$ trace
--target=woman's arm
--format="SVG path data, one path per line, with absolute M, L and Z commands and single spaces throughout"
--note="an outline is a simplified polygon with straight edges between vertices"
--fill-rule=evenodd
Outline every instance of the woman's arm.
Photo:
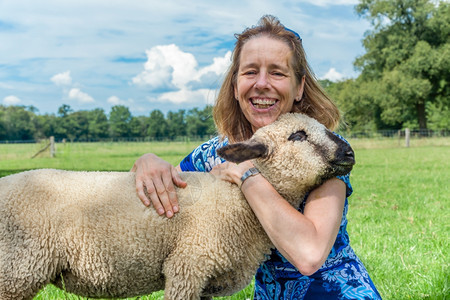
M 345 200 L 346 186 L 342 181 L 336 178 L 327 181 L 319 187 L 312 191 L 308 197 L 303 214 L 289 204 L 286 200 L 282 198 L 265 178 L 260 174 L 249 178 L 242 184 L 241 189 L 254 212 L 271 240 L 283 256 L 287 259 L 304 275 L 310 275 L 316 272 L 323 264 L 328 256 L 335 241 L 341 221 Z M 213 172 L 223 179 L 239 185 L 242 174 L 252 166 L 251 162 L 244 162 L 238 165 L 228 163 L 222 167 L 218 166 Z
M 175 167 L 152 153 L 148 153 L 140 157 L 134 164 L 131 170 L 132 172 L 136 172 L 136 190 L 139 198 L 140 198 L 144 205 L 149 206 L 151 202 L 158 215 L 162 215 L 165 213 L 168 218 L 170 218 L 179 211 L 178 201 L 176 196 L 175 185 L 182 188 L 186 187 L 186 183 L 181 178 L 179 174 L 181 171 L 180 166 Z M 146 188 L 147 194 L 144 192 Z

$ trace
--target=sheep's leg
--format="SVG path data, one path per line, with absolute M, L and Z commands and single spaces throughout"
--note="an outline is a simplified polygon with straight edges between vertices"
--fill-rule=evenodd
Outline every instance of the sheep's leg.
M 200 295 L 206 283 L 207 277 L 204 268 L 193 259 L 192 258 L 192 252 L 190 257 L 184 254 L 173 255 L 169 258 L 168 258 L 164 264 L 164 273 L 166 278 L 165 289 L 165 300 L 188 300 L 211 299 L 209 298 L 201 298 Z M 181 258 L 186 258 L 182 260 Z
M 0 300 L 15 299 L 32 299 L 35 294 L 50 281 L 56 270 L 56 262 L 54 262 L 54 248 L 52 244 L 49 240 L 40 240 L 16 223 L 3 217 L 0 215 Z M 40 246 L 44 244 L 46 247 Z
M 0 283 L 0 299 L 5 300 L 32 299 L 43 286 L 50 281 L 50 275 L 44 270 L 38 269 L 35 267 L 37 263 L 33 260 L 34 256 L 40 254 L 30 253 L 16 251 L 14 259 L 5 255 L 1 258 Z

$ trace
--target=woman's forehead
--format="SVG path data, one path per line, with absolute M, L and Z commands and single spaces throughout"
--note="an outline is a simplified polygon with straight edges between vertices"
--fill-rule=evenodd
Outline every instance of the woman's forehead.
M 255 65 L 263 64 L 277 65 L 281 67 L 288 68 L 291 66 L 292 52 L 288 46 L 284 42 L 277 39 L 266 36 L 260 36 L 251 39 L 245 43 L 241 51 L 240 59 L 240 63 L 241 67 Z

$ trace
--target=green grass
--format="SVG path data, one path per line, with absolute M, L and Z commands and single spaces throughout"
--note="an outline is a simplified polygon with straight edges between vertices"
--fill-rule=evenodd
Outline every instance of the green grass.
M 404 148 L 404 142 L 396 139 L 356 139 L 350 141 L 355 150 L 357 163 L 351 177 L 354 193 L 349 200 L 348 230 L 353 248 L 364 263 L 384 299 L 449 299 L 449 224 L 448 220 L 450 199 L 449 187 L 450 177 L 450 138 L 436 138 L 432 139 L 412 139 L 410 148 Z M 28 169 L 46 167 L 79 170 L 129 170 L 137 157 L 146 152 L 154 152 L 173 164 L 177 163 L 199 143 L 103 143 L 57 144 L 57 158 L 49 158 L 47 153 L 33 159 L 29 158 L 43 146 L 30 144 L 20 145 L 0 145 L 0 176 Z M 85 299 L 68 294 L 50 285 L 41 291 L 35 299 Z M 227 299 L 247 299 L 252 297 L 252 284 L 243 291 Z M 160 292 L 139 299 L 162 299 L 164 293 Z

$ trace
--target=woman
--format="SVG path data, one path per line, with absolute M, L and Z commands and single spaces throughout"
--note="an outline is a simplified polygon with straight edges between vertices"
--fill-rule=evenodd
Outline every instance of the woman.
M 349 175 L 329 180 L 310 193 L 298 209 L 288 204 L 260 174 L 244 175 L 254 165 L 249 161 L 237 164 L 225 162 L 215 154 L 215 150 L 226 144 L 248 139 L 258 128 L 271 123 L 280 115 L 289 112 L 302 112 L 316 119 L 330 129 L 336 128 L 340 118 L 338 109 L 322 90 L 308 66 L 300 37 L 294 32 L 284 27 L 274 16 L 264 16 L 257 26 L 247 29 L 237 37 L 237 42 L 233 54 L 233 60 L 220 91 L 213 113 L 220 136 L 200 145 L 176 167 L 151 154 L 146 154 L 137 160 L 132 170 L 136 172 L 136 184 L 138 195 L 147 207 L 151 202 L 160 215 L 165 214 L 169 218 L 179 211 L 174 186 L 186 187 L 177 173 L 183 171 L 210 171 L 220 178 L 238 185 L 276 248 L 258 270 L 255 279 L 255 299 L 377 299 L 381 298 L 362 264 L 350 247 L 346 228 L 347 198 L 352 192 Z M 145 185 L 149 198 L 144 193 Z

